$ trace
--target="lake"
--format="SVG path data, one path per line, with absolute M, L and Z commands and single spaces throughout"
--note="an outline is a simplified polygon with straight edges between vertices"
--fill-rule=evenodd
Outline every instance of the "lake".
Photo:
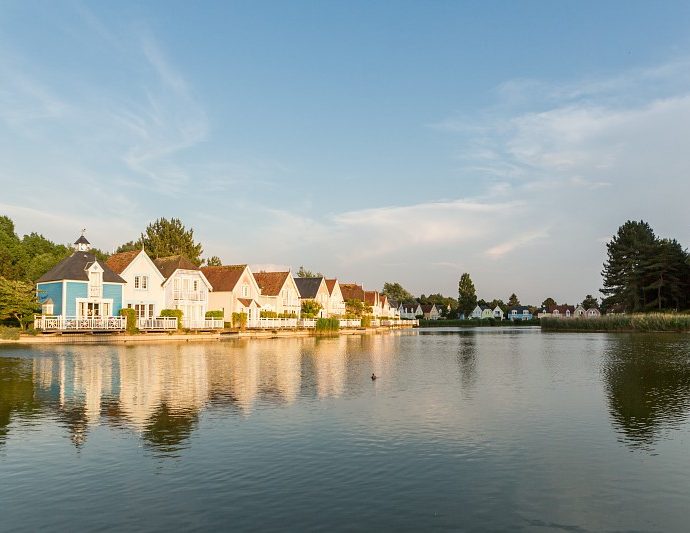
M 232 340 L 212 343 L 121 346 L 0 346 L 0 531 L 70 530 L 362 530 L 687 531 L 690 512 L 690 336 L 673 334 L 587 334 L 543 333 L 534 328 L 431 329 L 378 335 L 306 338 Z

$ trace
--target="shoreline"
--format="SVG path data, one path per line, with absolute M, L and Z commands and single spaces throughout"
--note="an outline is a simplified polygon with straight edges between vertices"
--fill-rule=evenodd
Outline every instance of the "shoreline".
M 386 333 L 396 331 L 412 331 L 412 327 L 378 327 L 376 328 L 345 328 L 334 334 L 318 334 L 312 330 L 258 330 L 252 331 L 184 334 L 151 333 L 134 335 L 118 334 L 91 334 L 39 335 L 35 336 L 23 335 L 18 339 L 0 339 L 0 346 L 7 345 L 33 345 L 76 344 L 106 345 L 181 342 L 215 342 L 239 339 L 258 339 L 276 338 L 325 337 L 347 335 L 370 335 Z

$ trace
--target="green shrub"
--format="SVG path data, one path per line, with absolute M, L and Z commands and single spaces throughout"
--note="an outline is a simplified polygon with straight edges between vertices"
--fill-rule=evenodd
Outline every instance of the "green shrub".
M 361 326 L 364 327 L 371 327 L 371 325 L 372 317 L 369 315 L 365 315 L 361 317 Z
M 20 337 L 20 329 L 15 327 L 0 326 L 0 339 L 5 340 L 18 340 Z
M 277 312 L 273 311 L 266 311 L 262 310 L 261 312 L 260 310 L 260 318 L 278 318 L 278 316 Z
M 340 324 L 338 318 L 319 318 L 316 322 L 316 332 L 337 332 L 340 328 Z
M 160 313 L 160 317 L 173 317 L 177 318 L 177 328 L 180 329 L 182 328 L 183 311 L 178 309 L 163 309 Z
M 233 327 L 240 328 L 243 332 L 246 328 L 247 322 L 247 314 L 242 312 L 238 313 L 232 313 L 232 323 Z
M 224 312 L 221 310 L 210 310 L 212 311 L 207 311 L 205 314 L 205 318 L 210 319 L 223 319 L 224 317 Z
M 118 315 L 126 317 L 126 332 L 129 334 L 134 334 L 138 332 L 137 323 L 137 315 L 135 309 L 131 308 L 121 308 Z

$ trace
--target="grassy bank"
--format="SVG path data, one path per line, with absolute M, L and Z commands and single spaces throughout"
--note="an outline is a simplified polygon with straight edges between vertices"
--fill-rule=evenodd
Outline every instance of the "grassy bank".
M 540 325 L 540 321 L 536 319 L 525 321 L 496 320 L 492 319 L 476 320 L 419 320 L 419 326 L 422 327 L 506 327 L 529 326 L 536 326 Z
M 652 313 L 650 314 L 608 315 L 597 318 L 562 319 L 546 317 L 541 319 L 542 329 L 546 331 L 575 331 L 624 332 L 629 331 L 652 332 L 685 332 L 690 331 L 690 314 Z

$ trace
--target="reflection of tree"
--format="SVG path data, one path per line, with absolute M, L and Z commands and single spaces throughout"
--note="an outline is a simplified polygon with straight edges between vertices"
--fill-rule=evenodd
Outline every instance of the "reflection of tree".
M 148 423 L 144 430 L 143 435 L 144 439 L 157 450 L 166 453 L 174 452 L 184 447 L 182 444 L 188 439 L 196 426 L 198 418 L 195 411 L 187 410 L 174 410 L 166 403 L 161 403 L 151 415 Z
M 685 343 L 674 343 L 674 337 L 651 335 L 629 335 L 615 338 L 605 353 L 603 370 L 609 403 L 609 407 L 613 422 L 630 445 L 645 447 L 652 446 L 662 430 L 674 428 L 687 417 L 690 406 L 690 366 L 687 362 L 690 355 Z
M 0 445 L 4 442 L 13 414 L 18 414 L 22 416 L 29 416 L 39 408 L 40 404 L 34 397 L 34 388 L 30 361 L 18 359 L 0 358 Z
M 458 336 L 460 342 L 457 353 L 457 360 L 460 371 L 460 376 L 463 394 L 468 394 L 473 390 L 476 383 L 477 376 L 476 363 L 476 341 L 474 333 L 462 334 Z

